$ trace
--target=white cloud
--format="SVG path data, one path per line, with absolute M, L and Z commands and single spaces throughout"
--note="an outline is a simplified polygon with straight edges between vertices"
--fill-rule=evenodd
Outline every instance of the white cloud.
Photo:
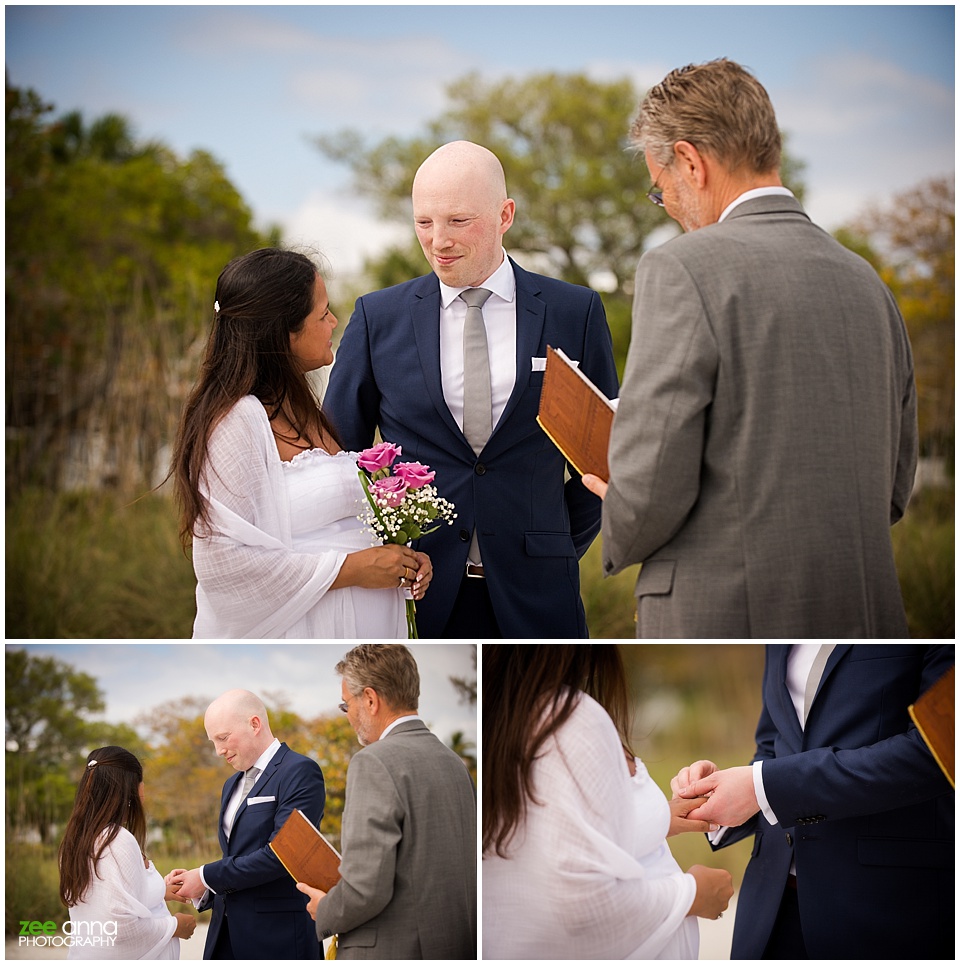
M 328 262 L 333 276 L 348 276 L 361 270 L 364 259 L 378 254 L 391 245 L 407 243 L 413 236 L 412 225 L 408 227 L 378 219 L 368 206 L 352 194 L 335 193 L 314 189 L 292 213 L 282 218 L 286 243 L 295 246 L 317 247 Z M 429 269 L 424 262 L 424 273 Z

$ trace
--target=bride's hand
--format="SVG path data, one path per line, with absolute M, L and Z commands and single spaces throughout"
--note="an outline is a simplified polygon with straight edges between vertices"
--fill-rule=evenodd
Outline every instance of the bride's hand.
M 187 869 L 174 869 L 165 876 L 164 875 L 165 891 L 164 901 L 178 901 L 183 903 L 187 900 L 179 896 L 180 882 L 174 885 L 172 879 L 176 876 L 185 873 Z
M 678 773 L 670 782 L 671 791 L 675 797 L 679 797 L 682 789 L 686 788 L 691 784 L 713 773 L 718 770 L 717 765 L 711 761 L 701 760 L 695 762 L 688 766 L 681 769 Z
M 418 600 L 422 599 L 432 579 L 433 573 L 433 568 L 432 563 L 428 555 L 420 552 L 416 552 L 419 562 L 417 573 L 412 589 L 412 593 L 414 600 Z
M 670 824 L 667 837 L 686 832 L 706 832 L 718 830 L 718 826 L 707 821 L 690 819 L 686 816 L 693 810 L 706 802 L 707 798 L 686 799 L 680 798 L 675 798 L 669 801 L 671 816 Z
M 349 586 L 357 586 L 376 589 L 398 589 L 402 586 L 411 586 L 420 567 L 419 555 L 408 547 L 394 544 L 386 544 L 354 552 L 348 554 L 331 588 L 337 589 Z

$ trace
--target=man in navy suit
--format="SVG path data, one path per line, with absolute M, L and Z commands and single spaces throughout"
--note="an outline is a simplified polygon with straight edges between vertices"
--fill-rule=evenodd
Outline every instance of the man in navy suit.
M 579 560 L 599 530 L 601 504 L 567 468 L 564 458 L 536 422 L 547 345 L 562 349 L 609 398 L 619 393 L 611 339 L 600 297 L 592 290 L 527 272 L 506 256 L 501 239 L 514 221 L 515 202 L 507 197 L 503 171 L 497 157 L 479 145 L 461 141 L 444 145 L 424 161 L 414 179 L 412 197 L 416 232 L 433 273 L 360 298 L 341 342 L 323 403 L 348 450 L 370 447 L 378 427 L 382 439 L 402 446 L 403 459 L 431 466 L 440 495 L 456 504 L 457 520 L 424 538 L 418 547 L 431 555 L 435 570 L 430 591 L 418 605 L 418 630 L 424 637 L 586 637 L 587 631 L 579 589 Z M 478 407 L 471 403 L 475 356 L 464 357 L 468 289 L 491 292 L 481 307 L 489 372 L 487 401 L 481 408 L 489 426 L 478 444 L 475 433 L 464 434 L 464 415 L 475 420 Z
M 681 797 L 710 795 L 710 800 L 688 816 L 726 825 L 710 839 L 716 848 L 755 835 L 752 854 L 739 895 L 731 958 L 905 959 L 954 958 L 954 793 L 908 714 L 908 708 L 955 663 L 955 645 L 769 644 L 763 681 L 763 707 L 757 731 L 757 749 L 752 766 L 717 770 L 713 762 L 701 761 L 681 770 L 670 786 Z
M 201 911 L 214 907 L 204 950 L 204 959 L 231 959 L 272 960 L 321 958 L 320 947 L 302 894 L 298 893 L 295 882 L 269 847 L 269 843 L 295 808 L 301 810 L 315 826 L 320 824 L 325 802 L 324 782 L 319 766 L 273 737 L 264 705 L 253 693 L 235 689 L 218 697 L 207 709 L 204 720 L 206 732 L 216 751 L 238 772 L 225 783 L 221 798 L 219 838 L 224 857 L 199 868 L 174 874 L 173 883 L 181 897 L 194 900 Z

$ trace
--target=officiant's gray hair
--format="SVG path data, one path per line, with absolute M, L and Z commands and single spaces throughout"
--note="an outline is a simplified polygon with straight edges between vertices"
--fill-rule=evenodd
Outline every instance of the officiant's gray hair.
M 360 694 L 367 687 L 371 688 L 394 710 L 404 710 L 417 711 L 419 702 L 420 680 L 417 664 L 407 647 L 402 644 L 362 644 L 350 650 L 334 669 L 344 680 L 351 694 Z

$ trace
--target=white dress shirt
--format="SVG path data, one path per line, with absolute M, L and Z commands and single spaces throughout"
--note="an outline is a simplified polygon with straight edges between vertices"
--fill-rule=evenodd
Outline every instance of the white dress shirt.
M 477 286 L 493 292 L 482 307 L 487 340 L 491 382 L 491 426 L 495 428 L 515 385 L 517 364 L 516 357 L 516 282 L 512 266 L 504 250 L 502 262 L 493 274 Z M 464 368 L 463 359 L 463 335 L 467 306 L 458 296 L 470 286 L 451 288 L 440 281 L 440 344 L 441 385 L 446 404 L 459 427 L 463 428 Z

